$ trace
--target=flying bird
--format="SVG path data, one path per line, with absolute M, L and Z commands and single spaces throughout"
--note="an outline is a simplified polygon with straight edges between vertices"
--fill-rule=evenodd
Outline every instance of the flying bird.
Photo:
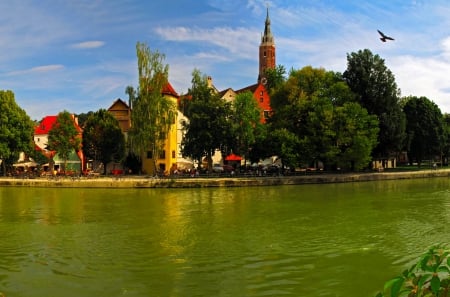
M 386 42 L 388 40 L 393 40 L 395 39 L 386 35 L 382 32 L 379 30 L 377 30 L 380 35 L 381 35 L 380 39 L 382 42 Z

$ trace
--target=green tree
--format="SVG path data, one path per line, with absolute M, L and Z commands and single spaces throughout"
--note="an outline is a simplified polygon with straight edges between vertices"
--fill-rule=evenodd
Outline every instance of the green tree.
M 88 158 L 99 160 L 103 165 L 105 175 L 106 173 L 106 167 L 109 162 L 113 161 L 120 162 L 124 158 L 125 150 L 125 139 L 118 122 L 117 119 L 104 109 L 101 109 L 96 112 L 92 113 L 87 119 L 84 126 L 82 144 L 84 155 Z
M 294 168 L 298 165 L 299 161 L 299 155 L 298 151 L 299 145 L 299 141 L 297 135 L 291 132 L 284 128 L 276 129 L 270 132 L 267 137 L 264 146 L 266 150 L 266 157 L 275 156 L 281 158 L 282 165 L 283 169 L 285 166 Z
M 404 108 L 404 112 L 407 120 L 406 130 L 407 134 L 407 149 L 409 158 L 416 161 L 420 167 L 420 165 L 424 159 L 431 159 L 439 155 L 444 144 L 443 139 L 444 134 L 443 125 L 443 116 L 438 106 L 426 97 L 416 97 L 412 96 L 407 98 Z
M 23 109 L 18 106 L 15 100 L 13 91 L 8 90 L 0 90 L 0 160 L 2 160 L 2 170 L 4 175 L 6 175 L 7 168 L 9 168 L 12 164 L 18 160 L 20 152 L 30 153 L 33 149 L 33 122 Z
M 340 110 L 336 108 L 350 102 L 355 102 L 355 97 L 339 73 L 328 71 L 307 66 L 299 70 L 292 70 L 286 82 L 276 90 L 271 98 L 271 102 L 274 109 L 274 114 L 270 120 L 271 131 L 286 129 L 297 136 L 298 146 L 297 152 L 299 162 L 306 166 L 322 161 L 329 166 L 336 166 L 336 158 L 341 152 L 341 148 L 337 145 L 339 136 L 336 130 L 336 113 Z
M 343 75 L 352 91 L 356 93 L 358 97 L 358 101 L 369 113 L 378 117 L 380 128 L 377 147 L 373 151 L 373 157 L 385 157 L 397 154 L 403 147 L 405 136 L 405 116 L 401 108 L 400 96 L 400 91 L 397 87 L 394 76 L 390 70 L 385 66 L 384 60 L 367 49 L 347 55 L 347 68 Z
M 132 126 L 129 133 L 129 143 L 131 152 L 138 156 L 143 156 L 145 152 L 150 151 L 153 157 L 155 173 L 157 169 L 156 166 L 157 156 L 159 156 L 164 147 L 167 136 L 171 126 L 174 122 L 176 117 L 176 105 L 169 99 L 163 95 L 163 89 L 168 83 L 168 65 L 163 64 L 165 56 L 157 51 L 152 52 L 147 45 L 138 42 L 136 46 L 138 67 L 139 88 L 136 95 L 128 86 L 126 91 L 129 95 L 132 108 L 131 115 Z
M 448 160 L 450 156 L 450 114 L 446 113 L 443 116 L 443 133 L 442 154 L 442 165 L 447 164 L 448 164 Z
M 49 132 L 48 139 L 47 149 L 52 150 L 57 152 L 60 157 L 64 160 L 64 166 L 63 170 L 65 171 L 67 166 L 67 161 L 69 157 L 70 153 L 79 151 L 81 148 L 81 144 L 82 140 L 80 135 L 81 131 L 79 131 L 75 125 L 74 117 L 67 111 L 63 111 L 58 114 L 57 118 L 55 123 Z
M 256 134 L 262 127 L 260 120 L 261 111 L 251 92 L 248 91 L 243 93 L 238 94 L 232 104 L 232 119 L 236 144 L 235 154 L 236 153 L 244 157 L 246 161 L 249 156 L 249 152 L 255 143 L 256 139 Z
M 359 170 L 367 166 L 371 159 L 371 153 L 377 142 L 377 136 L 379 131 L 377 118 L 373 115 L 369 115 L 366 109 L 362 108 L 357 102 L 347 102 L 342 106 L 336 107 L 334 113 L 334 129 L 336 132 L 336 142 L 337 154 L 335 155 L 337 166 L 344 169 Z
M 188 121 L 183 124 L 183 128 L 185 135 L 182 141 L 182 154 L 195 160 L 201 164 L 202 158 L 206 157 L 208 161 L 208 170 L 212 170 L 212 157 L 217 149 L 226 151 L 232 144 L 233 132 L 230 119 L 231 113 L 231 108 L 230 104 L 220 98 L 208 85 L 207 76 L 203 76 L 199 70 L 195 69 L 192 74 L 192 85 L 184 99 L 185 113 Z
M 265 70 L 264 77 L 266 77 L 267 81 L 265 85 L 266 89 L 270 92 L 271 92 L 279 87 L 283 85 L 283 84 L 286 80 L 285 76 L 286 74 L 286 70 L 284 66 L 283 65 L 279 65 L 275 68 L 268 68 Z
M 86 113 L 81 113 L 77 115 L 78 121 L 78 123 L 80 127 L 84 127 L 86 121 L 89 117 L 90 116 L 95 112 L 92 111 L 90 111 Z

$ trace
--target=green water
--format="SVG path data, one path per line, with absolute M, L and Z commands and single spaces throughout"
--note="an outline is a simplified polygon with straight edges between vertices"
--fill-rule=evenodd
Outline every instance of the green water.
M 373 296 L 389 278 L 398 274 L 432 244 L 450 241 L 450 200 L 449 179 L 435 179 L 339 184 L 246 188 L 182 189 L 60 189 L 0 188 L 0 291 L 8 297 L 77 296 L 317 296 Z

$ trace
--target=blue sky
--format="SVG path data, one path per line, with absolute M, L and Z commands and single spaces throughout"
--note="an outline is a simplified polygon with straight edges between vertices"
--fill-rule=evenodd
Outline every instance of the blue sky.
M 339 72 L 346 71 L 346 54 L 367 48 L 385 60 L 385 64 L 393 73 L 403 96 L 426 96 L 437 104 L 443 112 L 450 112 L 450 2 L 446 0 L 387 0 L 373 1 L 351 0 L 272 0 L 165 0 L 140 1 L 134 0 L 79 0 L 75 1 L 55 0 L 10 0 L 0 2 L 0 89 L 9 89 L 15 93 L 17 103 L 34 119 L 39 120 L 46 115 L 54 115 L 63 110 L 80 113 L 107 108 L 118 98 L 126 99 L 125 90 L 127 85 L 137 86 L 136 41 L 146 43 L 151 49 L 166 54 L 165 63 L 169 65 L 169 80 L 178 93 L 185 93 L 190 86 L 192 69 L 196 68 L 213 78 L 214 85 L 220 90 L 228 88 L 239 89 L 256 82 L 258 71 L 258 48 L 268 5 L 277 52 L 277 64 L 296 69 L 309 65 Z M 392 42 L 382 43 L 379 39 L 377 28 L 396 39 Z

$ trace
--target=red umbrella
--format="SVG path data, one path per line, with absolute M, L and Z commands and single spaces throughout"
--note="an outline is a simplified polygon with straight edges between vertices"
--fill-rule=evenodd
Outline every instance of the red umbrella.
M 233 154 L 228 155 L 225 159 L 227 161 L 241 161 L 242 159 L 241 157 L 232 153 Z

